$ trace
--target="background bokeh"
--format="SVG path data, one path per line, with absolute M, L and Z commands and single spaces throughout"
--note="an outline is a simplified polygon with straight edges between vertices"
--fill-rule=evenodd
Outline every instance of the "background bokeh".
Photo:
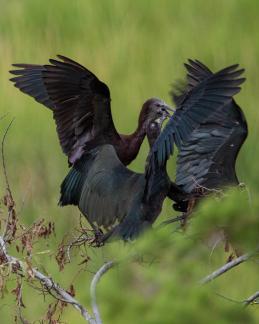
M 225 262 L 229 254 L 224 251 L 224 245 L 220 244 L 214 248 L 204 243 L 196 233 L 202 231 L 208 233 L 213 224 L 223 224 L 232 228 L 233 239 L 244 249 L 253 247 L 256 241 L 258 225 L 256 221 L 259 189 L 258 157 L 259 87 L 259 2 L 255 0 L 218 0 L 214 1 L 194 0 L 141 0 L 137 1 L 125 0 L 65 0 L 59 1 L 43 0 L 0 0 L 0 114 L 9 113 L 1 123 L 1 138 L 10 119 L 15 116 L 15 121 L 8 135 L 6 150 L 9 180 L 14 193 L 18 212 L 24 224 L 30 224 L 41 217 L 56 222 L 56 236 L 35 246 L 34 263 L 66 288 L 73 282 L 77 297 L 84 305 L 89 306 L 89 283 L 93 274 L 104 261 L 121 258 L 125 260 L 120 266 L 106 274 L 98 288 L 98 298 L 104 323 L 234 323 L 259 323 L 259 310 L 257 305 L 244 309 L 239 302 L 259 289 L 258 279 L 259 267 L 256 259 L 241 266 L 204 288 L 198 286 L 198 280 Z M 45 63 L 57 54 L 63 54 L 79 62 L 92 71 L 109 86 L 112 98 L 112 110 L 115 123 L 120 133 L 130 133 L 135 129 L 141 104 L 148 98 L 155 96 L 170 102 L 169 91 L 172 83 L 184 77 L 183 63 L 188 58 L 196 58 L 207 64 L 213 71 L 238 62 L 246 69 L 247 80 L 236 100 L 244 110 L 249 126 L 249 136 L 238 158 L 237 171 L 240 180 L 248 186 L 241 197 L 235 193 L 230 193 L 223 202 L 213 201 L 206 202 L 196 216 L 199 222 L 185 233 L 174 232 L 173 226 L 146 236 L 133 244 L 113 243 L 103 248 L 85 251 L 91 258 L 84 271 L 78 272 L 81 259 L 80 253 L 74 253 L 70 264 L 61 273 L 53 256 L 63 237 L 72 238 L 74 227 L 78 224 L 79 212 L 75 207 L 58 208 L 59 184 L 67 173 L 67 161 L 60 149 L 51 113 L 32 99 L 16 90 L 8 79 L 12 63 Z M 43 317 L 52 298 L 44 298 L 30 287 L 24 287 L 24 316 L 32 322 Z M 2 323 L 13 323 L 15 311 L 15 296 L 7 293 L 1 301 L 0 316 Z M 145 141 L 138 157 L 130 167 L 142 173 L 149 146 Z M 62 319 L 68 323 L 83 323 L 79 314 L 71 307 L 67 307 Z M 172 210 L 170 201 L 166 201 L 160 220 L 175 214 Z M 174 177 L 174 157 L 168 162 L 170 174 Z M 3 196 L 5 185 L 1 175 L 1 191 Z M 7 290 L 11 291 L 15 283 L 10 282 Z

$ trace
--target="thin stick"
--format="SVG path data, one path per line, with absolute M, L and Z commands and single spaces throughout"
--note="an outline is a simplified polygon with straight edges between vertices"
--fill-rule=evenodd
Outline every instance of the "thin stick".
M 92 303 L 92 307 L 94 315 L 96 320 L 96 324 L 101 324 L 102 322 L 96 300 L 96 287 L 102 276 L 110 269 L 115 265 L 114 261 L 108 261 L 110 262 L 106 262 L 97 272 L 94 276 L 91 283 L 90 290 L 91 297 Z
M 4 135 L 2 139 L 1 147 L 2 163 L 3 170 L 4 174 L 5 181 L 7 193 L 6 197 L 9 197 L 6 199 L 10 200 L 9 203 L 10 204 L 8 207 L 8 216 L 6 221 L 6 225 L 4 231 L 3 238 L 6 242 L 8 238 L 8 233 L 9 227 L 13 212 L 14 212 L 14 202 L 11 190 L 9 183 L 6 165 L 4 150 L 4 148 L 6 137 L 10 128 L 11 128 L 13 121 L 14 123 L 14 118 L 13 118 L 6 129 Z
M 256 302 L 256 298 L 257 300 L 259 297 L 259 291 L 258 291 L 252 295 L 245 300 L 243 302 L 245 306 L 247 306 L 251 304 Z
M 220 268 L 211 273 L 211 274 L 200 280 L 200 284 L 205 284 L 212 281 L 213 280 L 221 275 L 235 267 L 240 264 L 246 261 L 257 252 L 252 252 L 254 253 L 249 253 L 242 255 L 239 257 L 229 262 Z
M 6 166 L 5 159 L 4 150 L 4 146 L 6 138 L 7 135 L 9 130 L 12 125 L 13 121 L 14 123 L 15 118 L 13 118 L 9 124 L 4 134 L 1 145 L 2 162 L 2 163 L 4 174 L 5 179 L 6 187 L 10 195 L 11 195 L 11 192 L 9 183 L 8 179 Z

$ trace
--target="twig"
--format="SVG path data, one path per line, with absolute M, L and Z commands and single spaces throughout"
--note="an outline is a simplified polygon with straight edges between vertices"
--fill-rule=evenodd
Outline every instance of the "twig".
M 6 137 L 10 128 L 11 127 L 13 122 L 14 122 L 14 117 L 9 124 L 4 134 L 1 145 L 2 162 L 3 169 L 4 173 L 5 180 L 7 191 L 8 189 L 9 194 L 11 194 L 11 192 L 9 183 L 8 179 L 6 166 L 4 152 L 4 146 Z
M 72 248 L 72 247 L 79 246 L 80 246 L 88 242 L 89 240 L 89 236 L 88 238 L 87 234 L 83 233 L 81 235 L 72 241 L 67 245 L 67 249 L 66 251 L 67 257 L 69 264 L 71 261 L 70 252 Z
M 2 163 L 7 193 L 5 197 L 6 201 L 6 204 L 8 208 L 8 216 L 6 222 L 5 230 L 4 231 L 3 238 L 5 242 L 8 240 L 8 234 L 12 217 L 13 216 L 15 215 L 14 205 L 15 205 L 13 198 L 11 189 L 9 183 L 7 172 L 5 157 L 4 152 L 4 148 L 6 137 L 10 128 L 11 128 L 14 118 L 13 118 L 6 129 L 4 135 L 2 139 L 1 147 Z
M 216 295 L 217 296 L 226 300 L 230 302 L 238 304 L 242 304 L 242 300 L 241 302 L 237 300 L 231 298 L 223 295 L 219 293 L 215 293 Z
M 257 250 L 256 252 L 250 253 L 245 254 L 229 262 L 220 268 L 211 273 L 211 274 L 200 280 L 200 284 L 205 284 L 212 281 L 213 280 L 221 275 L 235 267 L 240 264 L 246 261 L 252 256 L 258 252 Z
M 82 317 L 91 324 L 96 324 L 97 322 L 89 313 L 84 306 L 83 306 L 74 298 L 56 283 L 50 278 L 46 276 L 39 271 L 34 268 L 30 268 L 30 276 L 38 280 L 44 287 L 50 291 L 54 292 L 61 300 L 71 305 L 77 310 L 81 313 Z M 25 273 L 27 265 L 22 261 L 8 254 L 7 251 L 5 242 L 2 236 L 0 236 L 0 245 L 1 249 L 0 253 L 4 256 L 9 264 L 18 272 L 18 270 Z
M 245 300 L 243 302 L 245 306 L 247 306 L 253 303 L 257 303 L 256 300 L 257 299 L 259 298 L 259 291 L 258 291 L 252 295 Z
M 102 322 L 96 300 L 96 287 L 98 283 L 101 278 L 107 271 L 113 267 L 114 267 L 115 263 L 114 261 L 108 261 L 110 262 L 106 262 L 97 272 L 94 276 L 91 283 L 90 290 L 91 297 L 92 303 L 92 307 L 93 311 L 96 321 L 97 324 L 101 324 Z
M 158 228 L 160 228 L 169 224 L 183 220 L 185 220 L 186 216 L 187 215 L 181 215 L 176 217 L 170 218 L 160 223 L 157 227 Z

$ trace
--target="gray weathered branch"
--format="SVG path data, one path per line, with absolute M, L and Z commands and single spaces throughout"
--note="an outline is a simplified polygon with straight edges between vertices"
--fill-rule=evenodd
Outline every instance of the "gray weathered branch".
M 252 295 L 243 301 L 244 305 L 247 306 L 250 304 L 254 303 L 259 297 L 259 291 L 256 292 Z
M 200 284 L 205 284 L 210 282 L 216 278 L 230 270 L 240 264 L 246 261 L 258 252 L 257 250 L 256 252 L 244 254 L 233 260 L 227 263 L 223 266 L 213 272 L 209 275 L 200 280 Z
M 92 304 L 92 308 L 96 321 L 97 324 L 101 324 L 102 322 L 100 315 L 100 314 L 96 300 L 96 287 L 101 278 L 107 271 L 113 267 L 114 267 L 115 263 L 112 261 L 108 261 L 110 262 L 106 262 L 97 272 L 94 276 L 91 283 L 90 289 Z

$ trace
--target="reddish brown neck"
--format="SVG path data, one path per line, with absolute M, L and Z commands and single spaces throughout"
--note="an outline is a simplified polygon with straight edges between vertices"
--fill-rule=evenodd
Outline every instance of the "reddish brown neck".
M 136 150 L 138 154 L 138 152 L 143 141 L 146 135 L 146 129 L 143 124 L 139 124 L 138 128 L 135 131 L 135 132 L 130 135 L 127 136 L 127 138 L 129 146 L 132 150 Z
M 146 135 L 146 128 L 144 124 L 144 123 L 139 121 L 139 123 L 138 127 L 135 132 L 129 135 L 120 135 L 122 140 L 121 143 L 123 146 L 123 153 L 121 152 L 123 156 L 121 160 L 124 160 L 124 164 L 126 165 L 130 163 L 131 161 L 135 159 L 139 151 L 141 145 Z

